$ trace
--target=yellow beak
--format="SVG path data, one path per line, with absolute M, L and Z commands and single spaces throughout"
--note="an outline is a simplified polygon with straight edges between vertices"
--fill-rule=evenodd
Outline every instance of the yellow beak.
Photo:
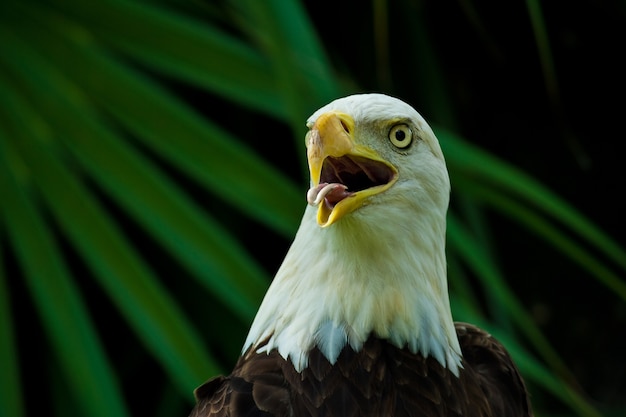
M 354 136 L 355 121 L 347 114 L 332 111 L 320 115 L 307 135 L 307 154 L 312 185 L 307 197 L 310 204 L 318 205 L 317 222 L 322 227 L 328 226 L 367 203 L 368 198 L 389 188 L 397 179 L 398 173 L 395 167 L 380 157 L 377 152 L 356 142 Z

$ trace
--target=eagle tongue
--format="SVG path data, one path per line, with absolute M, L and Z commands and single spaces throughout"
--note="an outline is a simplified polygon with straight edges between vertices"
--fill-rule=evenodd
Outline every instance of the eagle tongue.
M 307 202 L 311 205 L 315 206 L 319 205 L 322 201 L 326 200 L 331 207 L 351 194 L 353 194 L 347 191 L 347 186 L 340 183 L 320 183 L 318 186 L 310 188 L 307 193 Z

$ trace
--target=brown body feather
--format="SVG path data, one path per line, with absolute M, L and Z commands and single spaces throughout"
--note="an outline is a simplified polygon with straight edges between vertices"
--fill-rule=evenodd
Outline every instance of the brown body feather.
M 309 366 L 298 373 L 290 361 L 284 359 L 274 350 L 268 354 L 248 352 L 240 358 L 230 376 L 213 378 L 196 390 L 197 404 L 190 417 L 226 416 L 237 417 L 272 416 L 283 417 L 326 416 L 330 417 L 373 416 L 441 417 L 445 416 L 504 417 L 530 417 L 532 413 L 527 391 L 518 370 L 502 345 L 487 333 L 476 327 L 465 323 L 456 323 L 456 328 L 463 354 L 463 367 L 458 378 L 432 357 L 427 358 L 393 346 L 388 341 L 370 337 L 359 352 L 355 352 L 349 347 L 344 348 L 334 366 L 315 348 L 309 355 Z

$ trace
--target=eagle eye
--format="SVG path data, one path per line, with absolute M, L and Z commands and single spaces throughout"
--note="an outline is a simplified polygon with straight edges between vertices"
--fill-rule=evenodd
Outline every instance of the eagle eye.
M 393 145 L 400 149 L 407 148 L 411 144 L 412 140 L 412 132 L 408 125 L 404 124 L 399 124 L 392 127 L 388 135 L 389 139 Z

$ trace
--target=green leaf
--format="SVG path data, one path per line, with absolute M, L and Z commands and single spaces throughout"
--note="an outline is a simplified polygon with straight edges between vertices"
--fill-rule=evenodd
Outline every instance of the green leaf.
M 518 223 L 522 224 L 569 257 L 573 262 L 578 264 L 589 272 L 592 276 L 603 284 L 623 300 L 626 300 L 626 282 L 587 250 L 534 211 L 522 205 L 518 202 L 481 184 L 470 182 L 464 185 L 464 191 L 497 209 L 501 213 L 507 215 Z
M 0 355 L 3 365 L 3 369 L 0 375 L 0 386 L 4 388 L 0 392 L 0 417 L 20 417 L 25 416 L 24 401 L 22 390 L 22 381 L 19 368 L 19 358 L 17 342 L 14 330 L 15 317 L 12 313 L 11 303 L 11 299 L 8 286 L 8 279 L 4 265 L 2 254 L 2 245 L 4 232 L 3 221 L 0 221 Z M 0 128 L 0 142 L 5 135 Z M 10 194 L 2 194 L 7 196 Z
M 44 31 L 45 44 L 40 44 L 36 38 L 31 40 L 39 47 L 38 51 L 63 71 L 102 106 L 106 109 L 148 147 L 181 170 L 247 214 L 259 220 L 285 235 L 291 236 L 299 222 L 303 207 L 301 194 L 292 182 L 259 158 L 245 146 L 225 132 L 202 118 L 179 100 L 138 73 L 110 58 L 89 41 L 75 37 L 75 28 L 69 23 L 51 25 L 34 10 L 29 10 L 33 20 L 42 23 L 37 29 Z M 242 166 L 246 172 L 242 174 Z
M 149 3 L 106 0 L 93 3 L 73 0 L 54 1 L 54 5 L 64 16 L 71 16 L 76 30 L 80 30 L 152 68 L 223 96 L 233 101 L 273 116 L 283 117 L 288 111 L 278 93 L 276 78 L 272 72 L 270 61 L 256 50 L 237 39 L 200 22 Z M 168 35 L 155 37 L 155 32 Z
M 37 208 L 23 189 L 18 176 L 11 168 L 23 164 L 12 149 L 7 149 L 9 142 L 7 133 L 14 137 L 14 141 L 28 141 L 27 137 L 20 135 L 16 129 L 0 132 L 0 195 L 4 195 L 1 213 L 10 241 L 24 273 L 26 281 L 48 336 L 52 343 L 56 357 L 62 364 L 63 373 L 83 414 L 95 416 L 130 416 L 111 366 L 99 340 L 95 327 L 61 256 L 52 236 Z M 28 112 L 8 100 L 7 89 L 0 85 L 2 99 L 0 106 L 5 116 L 7 107 L 19 111 L 22 115 Z M 16 416 L 23 413 L 19 404 L 19 390 L 13 389 L 18 396 L 6 403 L 6 407 L 12 406 Z M 19 382 L 18 378 L 4 387 L 9 387 Z M 3 368 L 3 373 L 11 370 Z M 3 356 L 3 361 L 10 358 Z
M 16 47 L 11 50 L 14 61 L 5 63 L 13 69 L 13 76 L 35 104 L 47 113 L 50 126 L 70 148 L 79 164 L 130 214 L 152 234 L 165 248 L 176 256 L 211 291 L 217 293 L 234 312 L 247 322 L 252 320 L 269 281 L 264 272 L 229 234 L 207 214 L 203 212 L 146 158 L 140 154 L 112 129 L 102 124 L 88 102 L 71 82 L 31 51 L 27 45 L 16 41 Z
M 47 123 L 20 102 L 10 88 L 5 86 L 2 92 L 4 97 L 13 97 L 13 101 L 4 108 L 20 109 L 14 114 L 22 120 L 13 120 L 13 134 L 23 140 L 15 140 L 15 146 L 32 171 L 31 179 L 41 194 L 46 205 L 66 236 L 93 271 L 100 284 L 149 350 L 157 357 L 184 393 L 191 392 L 207 375 L 216 374 L 220 370 L 207 353 L 200 338 L 186 320 L 174 300 L 170 297 L 150 270 L 138 256 L 122 235 L 117 226 L 70 170 L 61 163 L 59 149 L 55 147 L 54 138 L 34 127 L 47 127 Z M 19 211 L 13 211 L 11 215 L 18 216 Z
M 476 275 L 483 283 L 483 288 L 493 294 L 492 299 L 508 307 L 506 311 L 517 324 L 519 329 L 523 332 L 552 368 L 561 375 L 569 379 L 573 379 L 568 368 L 534 322 L 524 307 L 508 286 L 503 278 L 486 256 L 483 247 L 477 244 L 472 237 L 454 215 L 448 215 L 448 237 L 455 250 L 463 259 L 471 269 L 475 271 Z
M 240 20 L 239 25 L 259 46 L 265 53 L 271 64 L 271 69 L 277 81 L 277 93 L 281 95 L 287 111 L 287 119 L 290 123 L 295 136 L 300 139 L 306 118 L 317 108 L 338 96 L 339 90 L 329 61 L 314 32 L 313 27 L 299 1 L 295 0 L 272 0 L 260 2 L 253 0 L 235 0 L 231 2 Z
M 491 184 L 498 187 L 500 191 L 512 194 L 524 200 L 566 226 L 594 246 L 626 271 L 626 253 L 620 246 L 571 206 L 538 182 L 522 172 L 464 141 L 449 131 L 442 129 L 438 129 L 437 134 L 440 139 L 448 162 L 451 168 L 451 175 L 453 186 L 457 182 L 466 184 L 470 180 Z M 459 187 L 459 191 L 463 192 L 463 187 Z

